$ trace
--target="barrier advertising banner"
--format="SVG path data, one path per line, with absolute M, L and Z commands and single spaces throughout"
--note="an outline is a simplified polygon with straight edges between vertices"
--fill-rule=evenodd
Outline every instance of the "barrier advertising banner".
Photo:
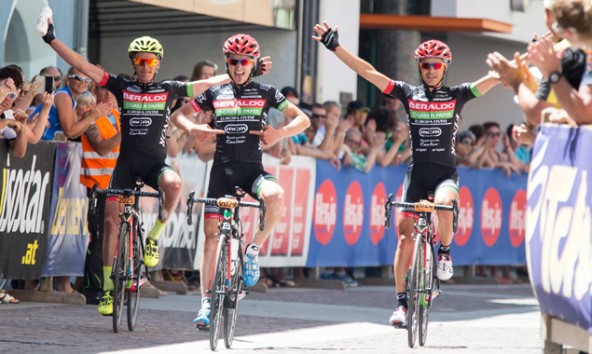
M 375 167 L 370 174 L 364 174 L 350 167 L 343 168 L 339 173 L 328 162 L 318 160 L 314 202 L 313 223 L 311 232 L 307 266 L 375 266 L 392 264 L 397 241 L 395 226 L 397 217 L 394 212 L 389 230 L 384 229 L 384 205 L 387 194 L 394 193 L 400 200 L 403 180 L 408 166 Z M 524 264 L 524 220 L 526 200 L 526 175 L 506 177 L 501 170 L 459 168 L 460 184 L 460 197 L 459 230 L 454 239 L 453 254 L 455 265 L 483 264 L 488 265 Z
M 82 150 L 79 143 L 67 143 L 58 143 L 55 158 L 55 171 L 52 190 L 51 215 L 51 223 L 49 228 L 47 258 L 43 272 L 43 276 L 83 276 L 84 264 L 89 238 L 86 221 L 88 204 L 85 187 L 79 182 Z
M 51 186 L 54 164 L 55 144 L 42 142 L 36 145 L 28 145 L 26 157 L 19 159 L 8 153 L 7 141 L 0 139 L 0 156 L 5 156 L 7 160 L 3 161 L 2 180 L 0 195 L 0 273 L 2 278 L 23 279 L 39 279 L 46 259 L 47 238 L 46 233 L 50 223 L 50 200 Z
M 592 206 L 592 164 L 590 158 L 592 147 L 592 130 L 588 127 L 570 128 L 566 126 L 558 126 L 544 125 L 537 135 L 528 183 L 528 200 L 526 236 L 526 252 L 531 283 L 543 312 L 580 327 L 592 334 L 592 216 L 590 211 Z

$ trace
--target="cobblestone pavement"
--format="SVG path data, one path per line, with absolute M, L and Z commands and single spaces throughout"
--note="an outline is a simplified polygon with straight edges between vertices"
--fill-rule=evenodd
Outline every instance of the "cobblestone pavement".
M 390 353 L 494 353 L 525 354 L 542 352 L 538 306 L 528 285 L 444 285 L 442 294 L 435 302 L 430 313 L 430 326 L 426 346 L 420 349 L 408 349 L 406 331 L 393 329 L 387 322 L 394 305 L 393 288 L 381 286 L 365 286 L 343 290 L 324 289 L 288 288 L 269 289 L 264 293 L 252 293 L 242 301 L 232 353 Z M 111 318 L 99 316 L 94 305 L 68 305 L 28 302 L 15 305 L 0 305 L 0 353 L 192 353 L 209 351 L 208 332 L 197 332 L 191 325 L 200 300 L 196 292 L 188 295 L 169 295 L 156 299 L 143 299 L 135 332 L 128 332 L 124 317 L 120 333 L 112 333 Z M 220 352 L 226 351 L 222 339 L 218 346 Z

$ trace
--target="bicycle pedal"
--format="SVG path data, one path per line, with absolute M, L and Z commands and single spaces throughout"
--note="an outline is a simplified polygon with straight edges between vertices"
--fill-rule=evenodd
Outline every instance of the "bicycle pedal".
M 195 327 L 198 332 L 201 331 L 205 331 L 209 332 L 210 329 L 209 326 L 201 326 L 195 325 Z

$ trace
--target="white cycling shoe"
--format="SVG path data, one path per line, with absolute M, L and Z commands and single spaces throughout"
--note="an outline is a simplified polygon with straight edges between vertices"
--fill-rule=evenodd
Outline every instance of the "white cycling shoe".
M 407 309 L 403 306 L 398 306 L 393 313 L 389 319 L 389 321 L 392 325 L 396 327 L 403 328 L 407 326 Z
M 437 275 L 438 279 L 443 281 L 451 279 L 453 275 L 453 271 L 452 260 L 449 254 L 439 254 L 438 257 L 438 262 Z

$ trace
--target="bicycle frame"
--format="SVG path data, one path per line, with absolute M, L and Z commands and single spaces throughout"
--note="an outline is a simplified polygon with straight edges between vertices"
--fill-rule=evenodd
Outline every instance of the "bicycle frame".
M 412 203 L 399 202 L 393 201 L 394 196 L 390 194 L 385 205 L 385 228 L 390 227 L 390 220 L 391 208 L 394 206 L 413 210 L 419 215 L 414 224 L 413 240 L 414 246 L 410 268 L 407 274 L 407 300 L 408 304 L 407 317 L 408 343 L 409 347 L 413 348 L 419 331 L 420 346 L 424 346 L 427 336 L 427 330 L 429 311 L 432 301 L 439 293 L 439 281 L 436 275 L 437 268 L 434 249 L 433 234 L 431 219 L 431 212 L 438 210 L 449 211 L 453 213 L 453 232 L 457 232 L 458 206 L 456 200 L 452 200 L 452 205 L 440 205 L 427 201 Z
M 195 192 L 190 193 L 187 202 L 187 224 L 192 225 L 192 212 L 194 202 L 212 205 L 217 205 L 220 209 L 221 219 L 218 225 L 219 232 L 217 250 L 210 276 L 209 291 L 211 295 L 210 330 L 210 346 L 212 350 L 216 350 L 222 319 L 224 319 L 225 345 L 228 349 L 232 345 L 238 312 L 238 301 L 242 291 L 246 290 L 242 273 L 243 261 L 242 247 L 243 237 L 240 218 L 239 207 L 249 207 L 258 208 L 260 212 L 260 219 L 259 226 L 262 231 L 264 227 L 265 204 L 261 201 L 258 203 L 242 202 L 241 198 L 246 194 L 237 187 L 234 196 L 230 196 L 218 198 L 195 198 Z

